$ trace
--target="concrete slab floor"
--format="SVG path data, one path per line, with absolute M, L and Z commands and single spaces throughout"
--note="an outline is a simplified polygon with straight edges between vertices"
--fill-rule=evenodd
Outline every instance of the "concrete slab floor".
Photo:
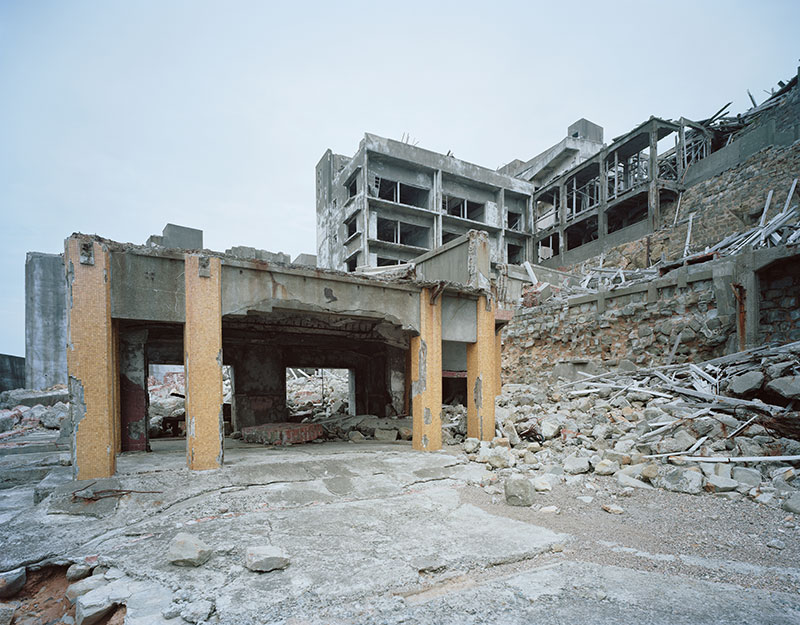
M 330 443 L 267 448 L 226 440 L 226 465 L 221 471 L 191 472 L 186 469 L 183 440 L 154 441 L 155 453 L 123 454 L 116 479 L 120 489 L 155 492 L 126 494 L 99 517 L 59 513 L 58 500 L 85 484 L 65 483 L 35 507 L 32 498 L 34 484 L 19 484 L 0 493 L 0 571 L 50 562 L 63 563 L 97 555 L 98 562 L 114 568 L 114 589 L 129 607 L 125 623 L 178 623 L 181 617 L 165 620 L 161 610 L 203 598 L 214 603 L 210 623 L 546 623 L 583 622 L 714 623 L 795 623 L 800 621 L 800 548 L 781 511 L 707 496 L 697 497 L 666 492 L 636 492 L 627 498 L 601 495 L 603 481 L 599 477 L 592 488 L 564 485 L 539 498 L 532 508 L 507 507 L 497 477 L 453 450 L 436 453 L 415 452 L 406 445 Z M 212 547 L 212 558 L 198 568 L 175 567 L 165 559 L 169 543 L 178 531 L 193 533 Z M 283 571 L 256 573 L 244 568 L 246 548 L 261 545 L 275 545 L 287 553 L 292 563 Z M 31 465 L 58 467 L 58 454 L 17 454 L 5 457 L 0 450 L 0 472 Z M 613 498 L 626 509 L 624 515 L 612 516 L 601 510 L 600 503 Z M 782 536 L 787 548 L 778 552 L 763 546 L 768 536 Z M 592 491 L 593 503 L 575 499 Z M 559 513 L 546 513 L 545 505 L 556 505 Z

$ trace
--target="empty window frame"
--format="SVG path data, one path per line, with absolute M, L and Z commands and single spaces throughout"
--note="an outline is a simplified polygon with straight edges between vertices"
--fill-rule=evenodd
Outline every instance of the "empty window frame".
M 345 222 L 346 232 L 346 240 L 353 236 L 358 232 L 358 215 L 354 214 Z
M 348 194 L 348 198 L 351 198 L 357 195 L 358 191 L 358 178 L 356 175 L 347 185 Z
M 430 246 L 430 228 L 407 223 L 396 220 L 392 220 L 379 217 L 377 221 L 377 238 L 382 241 L 428 249 Z
M 560 242 L 559 233 L 556 232 L 540 240 L 538 244 L 538 263 L 558 255 L 560 252 Z
M 377 266 L 390 266 L 397 265 L 401 264 L 401 260 L 384 257 L 377 257 Z
M 535 226 L 537 231 L 546 229 L 558 223 L 558 213 L 557 208 L 559 204 L 559 188 L 557 187 L 544 193 L 538 197 L 534 205 L 535 211 Z
M 375 195 L 379 198 L 388 201 L 427 209 L 429 200 L 429 190 L 421 187 L 417 187 L 389 179 L 381 178 L 374 175 L 372 189 Z
M 509 211 L 508 214 L 508 229 L 520 232 L 524 231 L 523 230 L 523 215 L 515 212 Z
M 457 238 L 459 235 L 455 233 L 449 232 L 443 232 L 442 235 L 442 244 L 448 243 L 449 242 Z
M 513 264 L 517 265 L 522 264 L 525 260 L 524 246 L 508 243 L 507 246 L 507 261 L 509 264 Z
M 571 250 L 591 242 L 598 238 L 598 219 L 596 214 L 571 226 L 565 230 L 566 244 L 567 250 Z
M 348 273 L 349 272 L 355 272 L 357 267 L 357 259 L 358 255 L 356 254 L 350 258 L 346 261 L 346 265 Z
M 471 201 L 466 199 L 445 195 L 443 198 L 443 203 L 444 211 L 449 215 L 480 222 L 485 222 L 485 204 Z
M 607 227 L 607 232 L 610 234 L 618 231 L 624 228 L 646 220 L 648 216 L 648 203 L 646 194 L 640 194 L 629 200 L 624 200 L 606 211 Z

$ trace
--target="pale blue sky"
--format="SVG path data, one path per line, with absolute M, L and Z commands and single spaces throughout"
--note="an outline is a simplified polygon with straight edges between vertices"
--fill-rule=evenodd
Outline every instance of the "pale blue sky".
M 206 246 L 217 251 L 239 244 L 295 254 L 315 251 L 314 166 L 327 147 L 351 155 L 365 131 L 398 139 L 408 132 L 419 145 L 489 167 L 530 157 L 564 137 L 567 125 L 583 116 L 605 127 L 607 141 L 651 116 L 703 118 L 733 99 L 733 112 L 748 108 L 747 88 L 762 102 L 766 90 L 797 72 L 800 2 L 435 2 L 282 2 L 133 0 L 84 2 L 72 1 L 0 0 L 0 353 L 24 355 L 24 263 L 26 251 L 61 252 L 64 239 L 75 230 L 139 244 L 171 222 L 204 229 Z

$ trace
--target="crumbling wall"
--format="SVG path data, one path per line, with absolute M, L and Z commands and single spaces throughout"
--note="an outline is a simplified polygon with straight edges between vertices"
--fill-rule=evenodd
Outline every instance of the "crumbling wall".
M 566 361 L 589 361 L 605 367 L 618 366 L 623 359 L 640 366 L 664 365 L 677 341 L 677 348 L 672 362 L 701 361 L 725 354 L 727 343 L 736 339 L 735 317 L 728 301 L 717 301 L 725 299 L 719 283 L 709 270 L 689 281 L 677 277 L 626 289 L 564 299 L 555 298 L 541 305 L 519 309 L 505 331 L 502 363 L 503 383 L 534 383 L 539 376 L 549 376 L 556 365 Z

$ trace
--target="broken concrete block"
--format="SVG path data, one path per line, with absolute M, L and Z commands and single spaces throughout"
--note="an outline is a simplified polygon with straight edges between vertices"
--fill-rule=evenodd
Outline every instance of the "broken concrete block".
M 542 476 L 536 477 L 532 482 L 534 489 L 539 492 L 547 492 L 552 491 L 554 484 L 559 481 L 558 477 L 552 474 L 547 474 Z
M 611 514 L 620 515 L 624 513 L 624 509 L 621 507 L 615 504 L 608 503 L 601 506 L 603 510 Z
M 515 459 L 508 447 L 499 446 L 491 448 L 486 455 L 486 461 L 492 468 L 499 469 L 513 467 L 515 464 Z
M 269 545 L 263 546 L 249 546 L 246 551 L 245 565 L 249 570 L 257 572 L 266 572 L 284 569 L 290 564 L 290 560 L 287 554 L 277 547 Z
M 579 457 L 572 455 L 564 459 L 563 467 L 565 472 L 571 474 L 580 474 L 589 472 L 590 466 L 589 459 L 584 457 Z
M 0 625 L 11 625 L 15 612 L 15 606 L 10 604 L 0 604 Z
M 93 567 L 85 563 L 74 563 L 67 569 L 66 576 L 67 581 L 73 582 L 81 580 L 87 577 L 91 574 Z
M 477 452 L 480 447 L 480 443 L 479 439 L 475 438 L 465 438 L 463 445 L 463 449 L 465 453 L 469 454 Z
M 180 615 L 183 620 L 189 623 L 199 623 L 204 622 L 209 618 L 215 606 L 208 600 L 200 599 L 186 604 L 181 610 Z
M 204 542 L 195 536 L 184 532 L 180 532 L 175 536 L 170 544 L 167 556 L 168 561 L 177 566 L 189 566 L 194 567 L 202 565 L 210 558 L 212 551 Z
M 761 371 L 748 371 L 748 372 L 732 377 L 729 384 L 728 390 L 735 395 L 743 395 L 754 392 L 760 389 L 765 377 Z
M 0 599 L 10 598 L 17 594 L 24 586 L 27 580 L 27 575 L 25 566 L 9 571 L 0 573 Z
M 617 472 L 616 477 L 618 484 L 624 487 L 629 487 L 645 489 L 652 489 L 653 487 L 645 482 L 636 478 L 621 472 Z
M 413 432 L 412 428 L 406 426 L 398 428 L 399 439 L 403 440 L 408 441 L 412 440 Z
M 65 593 L 66 598 L 69 600 L 70 604 L 74 604 L 79 597 L 91 591 L 104 586 L 108 583 L 103 575 L 94 575 L 81 580 L 69 585 Z
M 762 480 L 762 476 L 759 470 L 745 467 L 734 467 L 732 471 L 732 479 L 739 483 L 747 485 L 751 487 L 755 487 L 759 486 Z
M 562 425 L 562 420 L 556 417 L 547 417 L 541 421 L 541 431 L 542 437 L 546 440 L 552 439 L 560 432 Z
M 521 440 L 518 434 L 514 425 L 511 421 L 506 421 L 502 429 L 505 436 L 508 440 L 511 446 L 515 446 L 520 444 Z
M 786 376 L 772 380 L 766 385 L 766 389 L 789 399 L 795 399 L 800 398 L 800 376 Z
M 718 476 L 716 475 L 711 475 L 706 478 L 706 489 L 712 492 L 727 492 L 735 490 L 739 484 L 736 480 Z
M 76 625 L 92 625 L 99 622 L 115 608 L 117 604 L 111 597 L 106 588 L 100 587 L 83 594 L 76 599 L 76 615 L 75 619 Z
M 599 475 L 612 475 L 618 471 L 620 467 L 618 463 L 614 461 L 607 459 L 603 459 L 595 465 L 595 473 Z
M 679 467 L 674 467 L 669 469 L 662 475 L 654 479 L 653 483 L 661 488 L 671 491 L 689 494 L 698 494 L 702 491 L 703 483 L 703 476 L 701 472 Z
M 509 505 L 514 506 L 527 507 L 533 504 L 536 491 L 531 481 L 521 476 L 513 476 L 505 481 L 504 488 L 504 492 L 506 501 Z
M 782 503 L 782 508 L 787 511 L 796 514 L 800 514 L 800 492 L 797 492 L 790 497 Z
M 376 441 L 391 442 L 397 440 L 398 434 L 397 429 L 386 429 L 376 428 L 374 432 L 374 437 Z

